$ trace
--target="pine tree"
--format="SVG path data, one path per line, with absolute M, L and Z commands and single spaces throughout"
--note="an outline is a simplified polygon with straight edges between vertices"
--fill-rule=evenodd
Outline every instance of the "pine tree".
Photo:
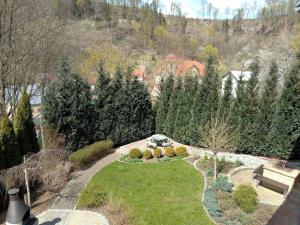
M 182 79 L 179 77 L 176 81 L 176 83 L 175 88 L 171 97 L 166 121 L 165 130 L 165 134 L 172 138 L 174 138 L 175 130 L 175 122 L 177 114 L 177 111 L 180 106 L 179 107 L 180 100 L 180 96 L 183 91 L 183 86 Z
M 189 123 L 191 119 L 192 115 L 192 112 L 191 107 L 193 104 L 195 92 L 197 91 L 197 84 L 196 77 L 192 76 L 187 76 L 185 79 L 184 84 L 184 88 L 182 92 L 180 92 L 178 100 L 178 108 L 175 121 L 175 131 L 174 136 L 176 141 L 177 141 L 184 144 L 188 144 L 189 142 L 188 135 Z
M 31 107 L 30 103 L 29 96 L 26 92 L 24 92 L 19 102 L 14 120 L 14 128 L 16 135 L 21 154 L 24 155 L 28 153 L 29 152 L 33 152 L 35 153 L 39 151 L 39 146 L 37 137 L 33 121 Z
M 203 78 L 200 86 L 195 96 L 194 104 L 192 109 L 192 113 L 191 120 L 189 126 L 191 130 L 189 136 L 191 142 L 198 141 L 198 144 L 201 144 L 202 140 L 201 135 L 202 137 L 202 128 L 213 118 L 217 115 L 219 106 L 221 85 L 220 78 L 218 73 L 213 64 L 212 58 L 210 57 L 207 64 L 205 76 Z M 192 126 L 196 126 L 196 128 L 192 128 Z
M 9 118 L 7 114 L 6 114 L 2 117 L 1 122 L 1 132 L 0 141 L 3 154 L 5 161 L 5 167 L 9 168 L 10 167 L 14 166 L 22 162 L 22 156 L 19 150 L 17 143 L 17 141 L 14 130 L 13 125 Z
M 264 156 L 269 156 L 267 145 L 268 146 L 266 138 L 271 126 L 272 121 L 275 110 L 275 106 L 277 95 L 276 89 L 279 76 L 278 71 L 277 65 L 274 61 L 271 65 L 269 73 L 261 96 L 259 100 L 257 113 L 255 119 L 254 124 L 254 128 L 252 138 L 252 143 L 254 147 L 252 153 L 257 155 Z
M 232 122 L 233 126 L 237 132 L 237 142 L 238 146 L 239 146 L 242 140 L 241 139 L 241 135 L 243 131 L 242 129 L 243 127 L 244 121 L 243 123 L 245 108 L 245 83 L 243 79 L 243 75 L 242 74 L 239 78 L 237 85 L 236 98 L 234 99 L 233 114 L 233 118 Z
M 258 81 L 259 67 L 258 62 L 256 59 L 251 65 L 249 69 L 252 72 L 251 77 L 247 83 L 246 82 L 245 91 L 244 110 L 242 124 L 240 124 L 241 128 L 240 128 L 242 132 L 240 138 L 241 142 L 240 142 L 238 147 L 240 152 L 244 153 L 245 154 L 251 154 L 254 147 L 251 138 L 253 133 L 255 116 L 256 114 L 258 103 Z
M 105 114 L 105 109 L 104 109 L 109 97 L 108 95 L 109 93 L 110 78 L 104 68 L 104 62 L 101 61 L 98 65 L 97 72 L 97 81 L 95 89 L 95 98 L 94 103 L 96 119 L 95 122 L 95 129 L 94 140 L 97 141 L 106 139 L 110 125 Z
M 90 87 L 88 83 L 81 78 L 79 74 L 72 74 L 74 84 L 73 85 L 74 90 L 70 99 L 71 105 L 71 113 L 68 119 L 70 126 L 70 133 L 65 133 L 66 137 L 66 148 L 69 150 L 74 151 L 93 142 L 93 136 L 94 130 L 92 126 L 94 122 L 92 112 L 92 101 L 90 93 Z
M 233 101 L 232 91 L 233 89 L 233 77 L 231 72 L 227 75 L 228 77 L 226 81 L 224 86 L 222 98 L 221 97 L 220 114 L 222 116 L 227 116 L 231 117 L 232 116 L 231 113 Z
M 282 94 L 276 104 L 276 109 L 274 117 L 272 123 L 270 132 L 267 138 L 267 142 L 270 148 L 269 156 L 285 159 L 295 158 L 300 156 L 299 142 L 300 138 L 300 61 L 298 63 L 292 70 L 285 79 L 284 88 Z M 300 59 L 298 55 L 298 61 Z
M 158 99 L 156 117 L 156 133 L 164 133 L 165 129 L 167 116 L 170 103 L 170 99 L 173 92 L 174 84 L 174 79 L 172 75 L 169 75 L 166 79 L 161 82 L 161 92 Z

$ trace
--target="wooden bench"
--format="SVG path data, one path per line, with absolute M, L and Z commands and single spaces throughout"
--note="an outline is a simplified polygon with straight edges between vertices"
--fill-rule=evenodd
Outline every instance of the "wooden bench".
M 269 178 L 263 176 L 263 166 L 259 166 L 253 173 L 253 180 L 255 180 L 258 187 L 258 185 L 260 185 L 268 188 L 283 194 L 285 197 L 289 189 L 289 186 L 280 182 L 273 180 Z

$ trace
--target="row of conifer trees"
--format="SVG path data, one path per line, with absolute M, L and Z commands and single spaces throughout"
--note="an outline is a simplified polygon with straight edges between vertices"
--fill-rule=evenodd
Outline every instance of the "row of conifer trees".
M 131 70 L 123 71 L 117 66 L 113 78 L 106 72 L 104 63 L 100 62 L 97 69 L 97 80 L 94 91 L 91 87 L 78 73 L 74 73 L 67 58 L 63 57 L 60 61 L 58 73 L 58 80 L 51 83 L 46 89 L 43 104 L 44 117 L 47 124 L 56 130 L 65 137 L 66 146 L 68 150 L 74 151 L 84 146 L 100 140 L 112 140 L 116 146 L 139 140 L 149 136 L 154 132 L 155 124 L 155 117 L 147 87 L 142 83 L 131 77 Z
M 1 119 L 0 126 L 0 170 L 8 168 L 17 165 L 22 162 L 23 156 L 30 152 L 35 153 L 39 151 L 39 145 L 33 122 L 31 107 L 30 103 L 29 96 L 26 92 L 24 92 L 19 102 L 15 116 L 13 118 L 13 123 L 7 114 L 3 115 Z
M 211 59 L 208 62 L 205 75 L 199 83 L 198 77 L 187 76 L 184 80 L 180 77 L 176 79 L 172 76 L 169 76 L 162 81 L 161 89 L 161 93 L 156 104 L 156 133 L 163 133 L 177 141 L 185 144 L 203 146 L 205 127 L 210 121 L 217 117 L 221 117 L 223 121 L 227 121 L 228 125 L 232 131 L 232 135 L 235 135 L 235 151 L 241 153 L 280 158 L 286 159 L 300 156 L 300 57 L 297 63 L 288 74 L 279 74 L 278 68 L 275 62 L 271 64 L 268 75 L 264 82 L 259 82 L 259 64 L 257 61 L 253 62 L 249 69 L 252 73 L 251 77 L 247 82 L 241 76 L 238 81 L 236 93 L 233 93 L 233 77 L 230 73 L 223 88 L 219 73 L 215 68 Z M 278 83 L 280 78 L 284 79 L 284 86 L 282 91 L 278 91 Z

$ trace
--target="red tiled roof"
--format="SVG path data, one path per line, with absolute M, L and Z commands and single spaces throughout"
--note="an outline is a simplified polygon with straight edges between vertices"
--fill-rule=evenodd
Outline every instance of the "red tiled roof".
M 140 69 L 135 69 L 132 73 L 133 76 L 136 77 L 140 78 L 144 78 L 145 74 L 145 71 L 144 71 Z

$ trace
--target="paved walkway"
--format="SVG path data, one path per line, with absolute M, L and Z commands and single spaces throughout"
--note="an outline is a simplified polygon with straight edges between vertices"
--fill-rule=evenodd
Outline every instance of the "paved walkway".
M 109 155 L 101 159 L 94 164 L 89 168 L 85 170 L 77 172 L 69 182 L 63 190 L 60 195 L 54 202 L 51 208 L 54 209 L 74 209 L 76 208 L 76 204 L 80 193 L 84 188 L 90 181 L 93 176 L 101 169 L 107 165 L 113 162 L 119 158 L 119 154 L 115 152 L 115 153 Z
M 87 211 L 71 210 L 66 210 L 50 209 L 37 216 L 39 220 L 39 224 L 42 225 L 109 225 L 109 223 L 107 219 L 102 215 L 98 213 L 94 212 Z

